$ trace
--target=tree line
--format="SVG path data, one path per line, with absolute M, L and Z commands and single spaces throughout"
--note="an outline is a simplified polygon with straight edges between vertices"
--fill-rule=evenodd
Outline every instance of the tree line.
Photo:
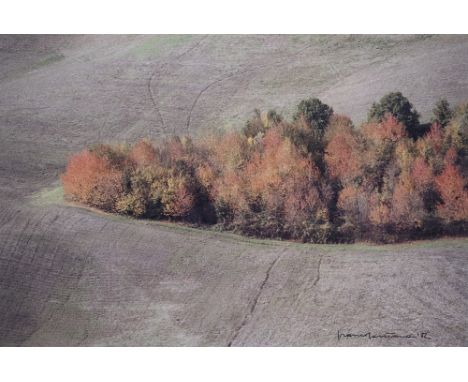
M 211 134 L 196 139 L 174 136 L 157 142 L 144 139 L 132 145 L 97 144 L 72 156 L 61 179 L 67 199 L 107 211 L 142 218 L 180 221 L 227 230 L 258 237 L 287 239 L 318 243 L 351 242 L 357 240 L 390 242 L 449 234 L 466 234 L 468 215 L 467 169 L 468 133 L 468 103 L 452 108 L 444 98 L 434 106 L 432 123 L 421 124 L 419 115 L 407 98 L 397 92 L 388 94 L 370 108 L 367 122 L 356 128 L 348 117 L 334 113 L 333 109 L 316 98 L 300 101 L 290 122 L 273 110 L 264 113 L 256 110 L 241 131 Z

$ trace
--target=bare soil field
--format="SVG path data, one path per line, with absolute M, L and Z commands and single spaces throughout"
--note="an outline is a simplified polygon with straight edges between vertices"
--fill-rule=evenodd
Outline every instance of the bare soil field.
M 388 91 L 402 91 L 427 121 L 434 103 L 443 95 L 453 104 L 468 99 L 468 38 L 460 36 L 205 36 L 0 36 L 0 346 L 144 346 L 151 345 L 178 346 L 468 346 L 468 238 L 458 238 L 380 246 L 365 244 L 341 245 L 313 245 L 249 239 L 234 235 L 108 215 L 64 203 L 58 181 L 69 154 L 98 141 L 118 142 L 176 134 L 196 135 L 214 129 L 239 129 L 253 108 L 276 108 L 288 117 L 299 100 L 314 95 L 333 106 L 336 112 L 351 115 L 356 124 L 365 119 L 368 106 Z

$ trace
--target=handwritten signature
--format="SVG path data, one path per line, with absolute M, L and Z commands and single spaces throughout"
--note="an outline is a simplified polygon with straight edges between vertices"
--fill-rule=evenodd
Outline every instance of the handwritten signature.
M 369 340 L 382 338 L 387 339 L 401 338 L 404 339 L 432 339 L 429 336 L 430 331 L 425 331 L 414 333 L 403 334 L 399 334 L 395 332 L 387 332 L 380 334 L 376 334 L 371 332 L 361 333 L 343 333 L 338 330 L 337 336 L 339 341 L 344 338 L 346 339 L 355 338 L 365 338 Z

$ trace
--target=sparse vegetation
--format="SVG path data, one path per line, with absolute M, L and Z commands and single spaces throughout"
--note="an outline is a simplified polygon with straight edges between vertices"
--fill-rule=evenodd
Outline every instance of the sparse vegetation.
M 418 117 L 410 102 L 400 93 L 392 93 L 370 108 L 369 121 L 356 130 L 348 117 L 333 114 L 332 108 L 317 99 L 302 100 L 292 121 L 286 121 L 274 111 L 263 113 L 257 110 L 241 132 L 213 135 L 195 141 L 187 137 L 175 137 L 159 142 L 141 141 L 132 146 L 97 145 L 72 157 L 62 178 L 65 194 L 68 198 L 108 211 L 139 217 L 183 221 L 204 225 L 216 225 L 221 228 L 259 237 L 291 239 L 317 243 L 353 241 L 357 239 L 370 239 L 381 242 L 387 242 L 441 234 L 465 233 L 468 216 L 468 195 L 465 178 L 461 168 L 466 150 L 466 108 L 460 106 L 455 113 L 446 113 L 448 105 L 440 102 L 436 107 L 436 120 L 427 133 L 418 137 Z
M 32 69 L 37 69 L 60 61 L 64 59 L 66 57 L 61 53 L 55 53 L 47 56 L 38 62 L 33 65 L 32 64 Z

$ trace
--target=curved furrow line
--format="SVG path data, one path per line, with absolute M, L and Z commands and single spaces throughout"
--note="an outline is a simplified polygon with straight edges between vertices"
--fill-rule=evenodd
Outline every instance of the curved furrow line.
M 19 227 L 19 224 L 21 224 L 26 220 L 25 226 L 21 228 L 20 235 L 21 235 L 26 231 L 28 226 L 30 223 L 30 218 L 23 219 L 23 216 L 19 214 L 15 215 L 9 215 L 10 219 L 4 224 L 0 227 L 2 230 L 0 233 L 3 237 L 4 232 L 9 232 L 8 229 L 12 227 Z M 0 250 L 0 258 L 3 258 L 4 252 L 7 257 L 5 260 L 13 258 L 12 253 L 13 253 L 10 248 L 17 244 L 15 235 L 7 234 L 5 238 L 3 238 L 2 243 Z M 3 211 L 1 215 L 6 215 Z
M 189 130 L 192 118 L 192 115 L 195 108 L 199 100 L 203 94 L 213 86 L 224 81 L 229 79 L 233 77 L 244 73 L 250 70 L 248 69 L 247 69 L 243 71 L 241 70 L 237 72 L 233 72 L 226 75 L 213 81 L 207 85 L 198 93 L 193 102 L 189 111 L 186 124 L 186 130 Z
M 324 254 L 320 255 L 317 266 L 317 270 L 316 277 L 312 285 L 312 287 L 315 287 L 320 280 L 321 276 L 321 265 L 323 258 Z
M 250 305 L 247 313 L 244 317 L 240 324 L 236 329 L 233 336 L 228 343 L 226 347 L 232 347 L 233 342 L 236 340 L 242 330 L 248 322 L 253 315 L 257 306 L 259 299 L 270 277 L 272 271 L 274 267 L 289 247 L 286 247 L 271 263 L 266 271 L 265 276 L 262 282 L 259 287 L 259 288 Z
M 199 100 L 203 94 L 215 85 L 220 83 L 232 77 L 246 73 L 250 71 L 257 69 L 276 66 L 287 62 L 291 62 L 291 58 L 295 58 L 301 53 L 311 47 L 311 44 L 305 47 L 298 50 L 294 53 L 289 58 L 283 59 L 273 63 L 268 63 L 261 65 L 255 66 L 255 68 L 247 68 L 244 70 L 240 70 L 236 72 L 232 72 L 225 76 L 214 81 L 210 83 L 198 93 L 193 102 L 188 115 L 186 125 L 186 130 L 188 131 L 190 127 L 193 112 Z M 244 69 L 246 65 L 245 64 Z
M 147 87 L 149 96 L 157 115 L 163 131 L 163 134 L 167 132 L 164 120 L 161 113 L 160 108 L 155 98 L 152 86 L 152 82 L 156 75 L 160 76 L 170 62 L 170 61 L 164 63 L 156 70 L 152 73 L 147 81 Z M 197 43 L 190 47 L 179 55 L 175 57 L 175 61 L 180 59 L 192 51 L 200 45 L 205 39 L 210 36 L 206 35 L 197 42 Z
M 154 97 L 153 91 L 151 85 L 151 83 L 156 74 L 160 74 L 158 70 L 154 72 L 153 72 L 147 81 L 148 94 L 155 110 L 159 120 L 163 131 L 164 133 L 166 130 L 164 120 L 157 104 Z M 162 70 L 166 64 L 163 64 L 161 68 L 158 69 Z
M 18 236 L 12 235 L 11 235 L 13 239 L 13 242 L 11 246 L 10 254 L 11 258 L 17 258 L 14 256 L 18 253 L 18 249 L 22 247 L 22 244 L 21 239 L 28 237 L 31 235 L 29 225 L 30 227 L 31 220 L 28 216 L 26 223 L 19 232 Z M 20 257 L 20 261 L 23 257 L 24 251 L 19 251 Z
M 63 266 L 54 270 L 52 265 L 48 272 L 48 276 L 56 274 L 66 278 L 69 280 L 66 286 L 59 286 L 59 278 L 52 283 L 47 294 L 43 299 L 42 307 L 37 314 L 37 317 L 41 317 L 40 323 L 27 334 L 21 342 L 21 345 L 25 343 L 43 328 L 51 322 L 58 313 L 61 312 L 70 300 L 73 292 L 77 287 L 83 275 L 87 262 L 91 255 L 92 245 L 90 245 L 85 252 L 84 256 L 73 264 L 70 268 L 65 270 Z M 63 253 L 64 249 L 59 246 L 60 241 L 58 239 L 55 245 L 51 249 L 53 256 L 51 263 L 56 264 L 56 257 Z M 82 219 L 69 219 L 66 224 L 71 232 L 76 233 L 75 227 L 79 227 Z M 52 299 L 53 295 L 58 292 L 60 294 L 56 298 L 59 302 L 55 307 L 48 310 L 48 304 Z M 69 252 L 65 249 L 71 257 L 74 251 Z M 53 228 L 51 223 L 48 228 Z
M 209 37 L 209 35 L 205 35 L 197 42 L 192 46 L 187 49 L 187 50 L 183 52 L 178 56 L 177 55 L 176 59 L 179 59 L 183 57 L 192 51 L 200 45 L 204 41 Z

